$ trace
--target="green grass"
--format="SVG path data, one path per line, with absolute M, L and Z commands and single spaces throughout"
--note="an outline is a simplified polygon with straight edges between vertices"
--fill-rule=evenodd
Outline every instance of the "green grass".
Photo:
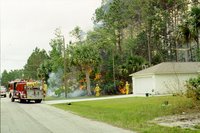
M 136 131 L 147 133 L 188 133 L 199 132 L 192 130 L 186 129 L 182 129 L 178 127 L 173 128 L 160 126 L 149 122 L 150 121 L 157 117 L 168 115 L 177 114 L 184 112 L 197 111 L 197 109 L 194 110 L 194 107 L 191 99 L 188 99 L 184 97 L 162 96 L 164 97 L 138 97 L 118 99 L 114 99 L 97 101 L 79 102 L 73 103 L 71 104 L 73 105 L 61 104 L 52 105 L 59 108 L 64 110 L 68 110 L 72 112 L 81 116 L 96 120 L 105 122 L 113 125 L 119 127 L 131 130 Z M 168 106 L 162 106 L 163 102 L 168 100 L 169 104 Z
M 196 125 L 193 127 L 200 130 L 200 124 Z

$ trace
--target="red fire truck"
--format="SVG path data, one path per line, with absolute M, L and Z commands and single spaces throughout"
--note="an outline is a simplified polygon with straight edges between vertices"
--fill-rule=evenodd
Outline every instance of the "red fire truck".
M 30 82 L 24 81 L 20 80 L 22 81 L 13 81 L 9 83 L 9 97 L 10 97 L 12 102 L 16 101 L 15 100 L 15 99 L 19 99 L 19 102 L 26 102 L 35 101 L 35 103 L 41 103 L 41 102 L 43 98 L 43 91 L 40 83 L 38 82 Z

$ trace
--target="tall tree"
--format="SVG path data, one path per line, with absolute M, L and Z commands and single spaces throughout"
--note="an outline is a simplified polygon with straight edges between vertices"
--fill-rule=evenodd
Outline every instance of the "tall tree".
M 189 23 L 187 22 L 186 22 L 181 25 L 179 25 L 179 32 L 178 37 L 179 43 L 186 44 L 186 50 L 185 50 L 187 54 L 186 57 L 185 61 L 187 62 L 188 61 L 192 60 L 192 54 L 191 47 L 191 43 L 190 43 L 192 38 L 191 35 L 191 31 L 189 27 Z M 189 52 L 190 54 L 190 59 L 189 56 Z
M 2 74 L 1 81 L 1 85 L 6 86 L 7 86 L 8 82 L 11 80 L 7 71 L 5 69 Z
M 4 70 L 2 74 L 1 83 L 2 85 L 7 87 L 8 83 L 8 82 L 18 79 L 23 79 L 24 75 L 23 74 L 23 70 L 21 69 L 19 70 L 12 70 L 8 72 L 5 70 Z
M 117 71 L 115 65 L 116 67 L 115 55 L 117 55 L 117 53 L 114 53 L 115 45 L 115 36 L 111 31 L 106 28 L 102 27 L 97 27 L 99 28 L 96 28 L 92 31 L 88 32 L 87 36 L 87 40 L 89 43 L 97 48 L 99 52 L 101 60 L 101 62 L 99 66 L 95 68 L 95 74 L 93 75 L 101 75 L 101 79 L 98 81 L 95 80 L 94 82 L 98 82 L 99 84 L 102 88 L 107 88 L 104 90 L 105 89 L 101 90 L 107 92 L 108 90 L 113 92 L 112 93 L 112 94 L 115 93 L 113 88 L 116 88 L 115 81 L 116 81 L 115 76 L 115 71 Z
M 41 64 L 40 65 L 38 69 L 37 70 L 37 76 L 42 80 L 46 81 L 46 83 L 49 77 L 49 73 L 50 74 L 52 70 L 51 65 L 52 67 L 52 64 L 48 58 L 47 60 L 43 60 L 45 61 Z
M 200 31 L 199 33 L 200 25 L 200 6 L 195 6 L 193 7 L 192 8 L 190 12 L 191 20 L 191 22 L 190 20 L 191 24 L 193 33 L 194 40 L 196 41 L 197 47 L 197 56 L 199 59 L 200 61 L 200 55 L 199 40 L 200 36 L 199 38 Z
M 91 92 L 90 82 L 91 84 L 90 78 L 90 74 L 94 67 L 98 64 L 100 60 L 98 50 L 94 47 L 93 47 L 85 42 L 86 43 L 82 45 L 78 45 L 74 46 L 74 49 L 72 53 L 71 54 L 72 65 L 76 66 L 76 67 L 81 69 L 85 74 L 86 81 L 87 85 L 87 89 L 88 95 L 89 95 L 93 94 Z
M 49 53 L 50 59 L 50 63 L 52 64 L 51 68 L 53 72 L 59 71 L 57 70 L 59 69 L 63 69 L 64 67 L 63 63 L 64 61 L 63 62 L 64 58 L 63 60 L 64 52 L 67 52 L 63 50 L 64 46 L 64 37 L 63 37 L 60 29 L 58 27 L 55 31 L 55 38 L 51 39 L 50 45 L 52 49 L 51 50 Z
M 34 80 L 38 79 L 37 72 L 38 67 L 39 69 L 40 64 L 41 64 L 46 60 L 48 59 L 48 56 L 45 50 L 40 50 L 40 49 L 36 47 L 28 59 L 26 65 L 24 67 L 24 74 L 25 78 L 32 79 L 36 79 Z
M 83 41 L 84 33 L 79 26 L 76 26 L 70 33 L 74 38 L 75 36 L 76 41 L 81 43 Z
M 95 14 L 95 22 L 99 22 L 103 23 L 104 26 L 108 28 L 108 29 L 112 31 L 112 32 L 115 36 L 116 43 L 116 47 L 120 53 L 122 52 L 122 48 L 121 43 L 122 45 L 123 31 L 123 30 L 126 26 L 127 28 L 127 16 L 128 14 L 126 9 L 127 7 L 123 1 L 124 0 L 115 0 L 111 1 L 108 1 L 104 3 L 102 3 L 102 6 L 100 8 L 96 9 Z

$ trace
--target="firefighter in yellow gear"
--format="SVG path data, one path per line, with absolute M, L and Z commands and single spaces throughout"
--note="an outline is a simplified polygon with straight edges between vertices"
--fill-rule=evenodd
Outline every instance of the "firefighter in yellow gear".
M 46 97 L 47 89 L 47 85 L 48 84 L 44 83 L 44 91 Z
M 129 87 L 130 85 L 127 80 L 125 86 L 126 91 L 126 95 L 130 94 L 129 93 Z
M 47 91 L 48 87 L 47 86 L 46 81 L 44 81 L 42 86 L 43 94 L 44 99 L 46 96 Z
M 95 92 L 95 96 L 100 96 L 100 92 L 101 90 L 98 84 L 96 84 L 96 86 L 94 90 Z

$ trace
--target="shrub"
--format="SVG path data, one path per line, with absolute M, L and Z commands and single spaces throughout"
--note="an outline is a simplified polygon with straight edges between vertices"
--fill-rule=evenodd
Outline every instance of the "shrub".
M 186 84 L 187 88 L 186 95 L 187 97 L 192 98 L 195 100 L 200 100 L 200 76 L 196 78 L 192 78 L 188 80 Z
M 62 88 L 57 88 L 55 91 L 55 96 L 56 94 L 59 98 L 63 92 L 64 94 L 64 89 Z

